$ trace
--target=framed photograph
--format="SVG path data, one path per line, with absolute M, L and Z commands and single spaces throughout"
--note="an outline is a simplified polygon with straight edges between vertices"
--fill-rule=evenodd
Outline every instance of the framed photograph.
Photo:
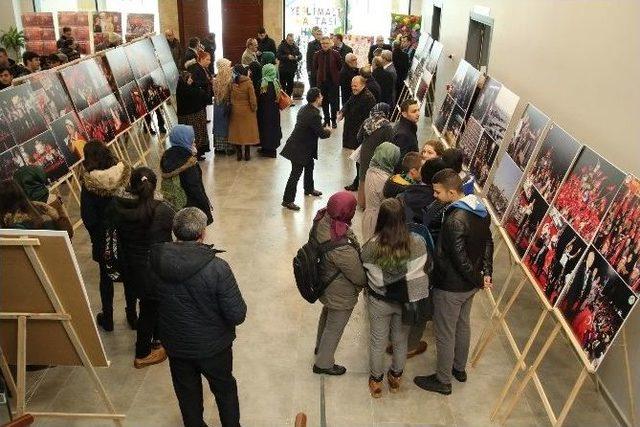
M 47 128 L 47 123 L 36 107 L 35 101 L 29 84 L 23 84 L 18 86 L 14 86 L 0 91 L 0 111 L 7 122 L 15 143 L 18 145 L 44 132 Z
M 13 148 L 16 144 L 11 133 L 9 123 L 2 112 L 0 110 L 0 153 Z
M 134 13 L 127 13 L 127 27 L 126 34 L 131 35 L 137 37 L 143 36 L 154 32 L 154 20 L 155 16 L 154 14 Z
M 434 41 L 430 52 L 429 53 L 429 57 L 425 67 L 430 73 L 435 74 L 440 57 L 444 47 L 444 45 L 438 41 Z
M 168 85 L 164 77 L 164 74 L 160 68 L 158 68 L 150 74 L 139 80 L 140 87 L 147 106 L 148 111 L 155 109 L 170 96 Z
M 47 124 L 65 115 L 73 110 L 73 105 L 57 72 L 49 71 L 44 71 L 33 75 L 28 81 L 35 96 L 35 100 L 38 108 L 47 119 Z
M 421 104 L 423 103 L 427 95 L 428 90 L 432 80 L 432 74 L 428 72 L 423 72 L 419 82 L 418 87 L 416 91 L 416 97 Z
M 470 164 L 473 155 L 479 142 L 483 129 L 480 123 L 474 118 L 470 117 L 465 127 L 458 146 L 462 153 L 463 157 L 463 165 L 468 168 Z
M 515 193 L 519 183 L 522 177 L 523 173 L 509 155 L 503 155 L 499 163 L 495 174 L 488 190 L 487 197 L 491 203 L 500 221 L 502 220 L 511 200 Z
M 92 58 L 80 62 L 74 65 L 62 69 L 60 73 L 64 82 L 71 99 L 75 107 L 76 111 L 82 111 L 98 102 L 105 97 L 112 94 L 111 88 L 108 81 L 96 59 Z
M 472 98 L 480 75 L 479 71 L 472 67 L 468 62 L 461 60 L 451 82 L 451 89 L 449 94 L 462 109 L 466 111 L 469 107 Z
M 23 158 L 28 165 L 37 165 L 43 168 L 47 176 L 48 184 L 52 184 L 63 176 L 67 174 L 69 170 L 64 157 L 58 147 L 51 131 L 47 131 L 39 135 L 24 143 L 18 147 Z
M 417 48 L 420 36 L 421 22 L 421 16 L 391 13 L 391 24 L 390 39 L 393 40 L 400 36 L 408 35 L 412 37 L 411 40 L 413 41 L 412 45 L 413 49 Z
M 101 100 L 101 102 L 93 105 L 80 113 L 80 118 L 90 139 L 96 139 L 106 143 L 113 141 L 117 136 L 128 128 L 129 124 L 126 113 L 113 94 Z
M 20 150 L 16 147 L 15 147 L 0 153 L 0 180 L 12 179 L 15 172 L 21 167 L 26 165 L 25 161 L 20 154 Z
M 130 121 L 132 123 L 136 120 L 144 116 L 147 112 L 146 105 L 140 89 L 136 82 L 132 81 L 119 89 L 122 100 L 126 111 Z
M 486 132 L 492 139 L 500 144 L 504 137 L 507 128 L 515 111 L 519 102 L 519 97 L 503 85 L 499 91 L 496 98 L 491 107 L 485 116 L 482 122 Z
M 640 294 L 640 179 L 628 175 L 615 198 L 598 231 L 594 240 L 594 247 L 600 252 L 622 279 L 636 294 Z
M 549 208 L 549 204 L 544 199 L 530 181 L 525 180 L 522 187 L 518 193 L 504 222 L 504 227 L 507 233 L 521 258 L 525 253 L 543 218 Z
M 597 369 L 615 340 L 624 323 L 637 302 L 637 295 L 627 286 L 614 269 L 601 255 L 595 248 L 590 247 L 572 273 L 558 304 L 560 309 L 585 353 L 593 368 Z
M 566 179 L 562 184 L 555 200 L 554 205 L 557 209 L 587 242 L 591 242 L 599 225 L 608 209 L 620 186 L 625 178 L 626 174 L 611 164 L 591 149 L 585 146 L 570 171 Z
M 507 152 L 512 158 L 521 170 L 525 169 L 528 161 L 531 157 L 536 146 L 545 128 L 550 121 L 548 117 L 534 106 L 529 103 L 526 108 L 516 127 L 514 134 L 507 148 Z
M 175 63 L 171 62 L 167 63 L 161 65 L 162 70 L 163 70 L 168 87 L 171 95 L 175 95 L 177 90 L 177 86 L 179 78 L 179 73 Z
M 471 112 L 471 116 L 478 122 L 482 123 L 487 112 L 493 104 L 502 86 L 500 82 L 487 75 L 484 85 L 481 90 Z
M 138 80 L 147 75 L 159 67 L 159 63 L 156 57 L 153 45 L 150 39 L 146 38 L 125 46 L 124 49 L 135 78 Z
M 483 131 L 480 138 L 479 143 L 473 156 L 469 169 L 475 177 L 477 182 L 480 187 L 484 187 L 487 181 L 491 169 L 499 149 L 499 144 L 490 137 L 485 130 Z
M 117 86 L 122 87 L 133 81 L 134 81 L 134 76 L 123 47 L 117 47 L 117 48 L 108 50 L 105 54 L 108 63 L 112 74 Z
M 99 12 L 93 12 L 93 29 L 94 33 L 113 33 L 122 34 L 122 14 L 119 12 L 115 12 L 101 11 Z
M 461 134 L 464 125 L 465 115 L 465 111 L 463 108 L 456 104 L 453 109 L 449 119 L 446 125 L 444 133 L 444 137 L 450 146 L 455 147 L 458 140 Z
M 83 158 L 83 149 L 88 140 L 85 130 L 75 112 L 72 112 L 51 123 L 51 128 L 56 142 L 68 165 L 73 166 Z
M 551 305 L 555 305 L 563 289 L 568 282 L 570 276 L 585 250 L 587 245 L 566 221 L 558 211 L 552 207 L 544 219 L 523 261 L 525 265 L 533 275 L 539 287 L 544 293 Z
M 439 133 L 443 133 L 452 111 L 455 105 L 454 99 L 448 94 L 447 94 L 444 99 L 434 124 Z

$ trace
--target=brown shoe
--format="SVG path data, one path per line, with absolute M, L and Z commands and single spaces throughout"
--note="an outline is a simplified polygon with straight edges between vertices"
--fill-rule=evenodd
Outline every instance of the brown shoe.
M 408 359 L 414 357 L 423 353 L 427 350 L 427 343 L 424 341 L 420 341 L 418 345 L 415 349 L 408 351 L 407 356 Z
M 395 375 L 390 369 L 387 374 L 387 379 L 389 386 L 390 391 L 391 393 L 395 393 L 399 391 L 401 382 L 401 375 L 399 376 L 395 376 Z
M 134 358 L 134 367 L 137 369 L 141 369 L 148 366 L 164 362 L 167 358 L 166 352 L 162 346 L 158 346 L 160 347 L 152 349 L 150 353 L 146 357 L 142 358 Z
M 382 381 L 376 381 L 372 378 L 369 378 L 369 384 L 368 382 L 370 394 L 374 398 L 380 398 L 382 395 Z

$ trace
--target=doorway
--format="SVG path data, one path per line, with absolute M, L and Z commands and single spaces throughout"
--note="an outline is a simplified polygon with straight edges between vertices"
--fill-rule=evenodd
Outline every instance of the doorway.
M 442 6 L 434 4 L 433 9 L 431 25 L 431 35 L 434 40 L 439 40 L 441 21 Z
M 487 71 L 489 57 L 491 44 L 492 33 L 494 22 L 493 18 L 488 16 L 471 12 L 469 21 L 468 36 L 465 54 L 465 60 L 471 64 L 475 68 L 483 72 Z

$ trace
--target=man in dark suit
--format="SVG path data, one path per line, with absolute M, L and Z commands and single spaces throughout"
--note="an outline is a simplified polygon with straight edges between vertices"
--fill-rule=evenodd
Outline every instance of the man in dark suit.
M 405 35 L 401 37 L 401 46 L 403 51 L 407 54 L 409 61 L 410 62 L 411 62 L 413 58 L 415 53 L 415 49 L 412 45 L 413 43 L 412 36 L 410 35 Z
M 344 43 L 343 42 L 343 34 L 334 34 L 332 37 L 333 47 L 340 55 L 343 62 L 345 61 L 345 58 L 348 53 L 352 53 L 353 49 Z
M 396 98 L 399 97 L 401 92 L 410 67 L 410 60 L 408 55 L 402 48 L 402 43 L 395 41 L 393 45 L 392 57 L 392 61 L 395 68 L 397 75 L 396 86 Z
M 351 84 L 353 77 L 357 76 L 359 72 L 357 65 L 357 58 L 352 52 L 346 55 L 342 68 L 340 72 L 340 83 L 341 99 L 342 107 L 344 107 L 352 94 L 351 88 Z
M 185 52 L 183 60 L 182 68 L 186 69 L 193 63 L 197 62 L 197 53 L 201 46 L 199 38 L 194 37 L 189 40 L 188 48 Z M 188 64 L 186 63 L 191 62 Z
M 371 46 L 369 50 L 368 56 L 368 60 L 370 64 L 372 63 L 374 55 L 374 51 L 377 49 L 386 50 L 391 50 L 392 48 L 390 44 L 388 44 L 384 43 L 384 37 L 380 35 L 376 37 L 376 43 Z
M 372 74 L 380 86 L 381 90 L 380 101 L 386 103 L 393 108 L 395 105 L 395 98 L 397 74 L 392 62 L 392 52 L 389 50 L 383 50 L 381 56 L 375 61 L 379 63 L 379 66 L 375 66 Z
M 320 196 L 321 192 L 315 189 L 313 177 L 314 159 L 317 159 L 318 138 L 327 139 L 331 134 L 331 128 L 322 126 L 319 109 L 323 102 L 323 96 L 318 88 L 311 88 L 307 91 L 306 98 L 308 103 L 299 110 L 295 126 L 280 155 L 292 161 L 292 170 L 286 185 L 283 197 L 282 206 L 295 211 L 301 210 L 299 206 L 294 203 L 297 184 L 302 173 L 304 170 L 304 189 L 305 195 Z
M 366 79 L 366 83 L 367 89 L 371 92 L 375 99 L 376 103 L 380 102 L 381 90 L 380 86 L 372 75 L 371 66 L 367 65 L 359 69 L 359 74 Z
M 317 86 L 321 91 L 323 98 L 322 106 L 325 126 L 331 124 L 332 128 L 336 129 L 337 125 L 336 119 L 339 108 L 339 96 L 340 70 L 342 65 L 342 61 L 339 53 L 332 48 L 332 42 L 328 36 L 323 36 L 321 40 L 321 50 L 314 55 L 313 64 L 313 72 L 315 76 Z
M 591 291 L 593 277 L 597 269 L 592 269 L 595 258 L 595 254 L 593 251 L 589 251 L 586 257 L 585 263 L 578 266 L 570 286 L 567 292 L 565 303 L 565 316 L 570 323 L 580 310 L 580 307 Z
M 322 30 L 316 26 L 312 28 L 312 34 L 314 39 L 308 43 L 307 47 L 306 56 L 306 64 L 309 82 L 310 88 L 317 87 L 316 77 L 313 71 L 313 60 L 315 53 L 321 50 L 321 45 L 320 40 L 322 37 Z

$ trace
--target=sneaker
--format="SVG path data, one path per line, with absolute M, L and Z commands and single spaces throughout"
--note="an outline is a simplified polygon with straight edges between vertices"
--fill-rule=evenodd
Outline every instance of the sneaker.
M 465 370 L 459 371 L 453 368 L 452 369 L 452 374 L 455 379 L 460 382 L 466 382 L 467 380 L 467 374 Z
M 317 367 L 314 363 L 313 368 L 313 373 L 318 374 L 324 374 L 329 375 L 338 376 L 342 375 L 346 373 L 346 369 L 345 367 L 340 365 L 334 364 L 333 367 L 326 369 L 321 368 Z
M 417 348 L 408 351 L 407 356 L 408 359 L 414 357 L 423 353 L 426 352 L 427 348 L 427 343 L 424 341 L 420 341 L 418 344 Z
M 395 393 L 399 391 L 401 382 L 401 374 L 396 376 L 390 369 L 387 374 L 387 379 L 389 387 L 391 393 Z
M 434 374 L 427 376 L 418 376 L 414 378 L 414 383 L 419 387 L 424 390 L 439 393 L 445 395 L 450 395 L 452 391 L 451 384 L 446 384 L 439 381 L 436 374 Z
M 134 367 L 137 369 L 141 369 L 148 366 L 164 362 L 167 358 L 166 352 L 162 346 L 157 347 L 159 348 L 152 349 L 150 353 L 146 357 L 142 358 L 134 358 Z
M 382 395 L 382 380 L 378 381 L 370 376 L 368 384 L 370 393 L 373 398 L 380 398 Z
M 306 192 L 305 190 L 305 196 L 312 195 L 310 196 L 318 197 L 322 195 L 322 192 L 319 191 L 314 189 L 310 192 Z
M 282 202 L 282 206 L 290 210 L 297 211 L 301 210 L 300 209 L 300 207 L 293 202 L 286 203 L 288 202 Z

